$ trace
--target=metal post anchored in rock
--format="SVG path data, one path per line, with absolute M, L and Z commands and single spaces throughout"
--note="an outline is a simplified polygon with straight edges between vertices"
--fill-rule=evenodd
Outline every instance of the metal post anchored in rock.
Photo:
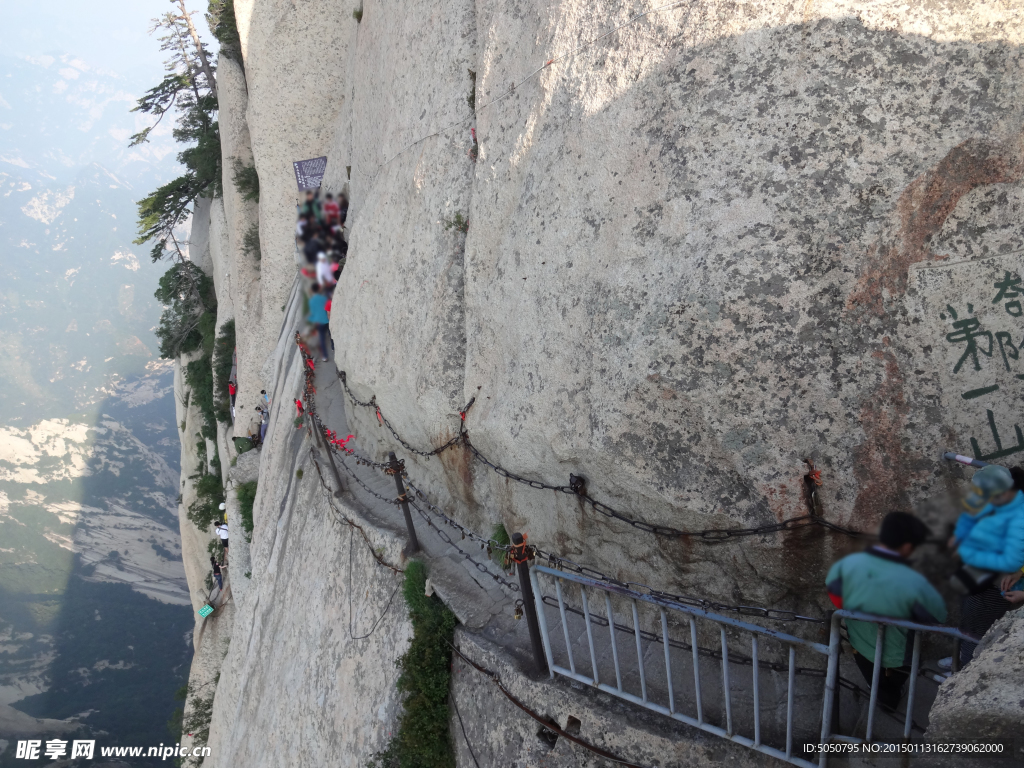
M 537 613 L 537 608 L 529 572 L 528 553 L 524 535 L 520 533 L 515 533 L 510 537 L 513 545 L 511 556 L 517 566 L 523 603 L 523 608 L 526 616 L 535 662 L 538 672 L 548 675 L 548 667 L 543 647 Z
M 408 503 L 408 499 L 402 478 L 403 465 L 398 460 L 394 452 L 389 452 L 390 469 L 395 478 L 398 495 L 398 500 L 402 508 L 408 532 L 409 541 L 405 551 L 406 556 L 420 551 L 420 547 L 414 526 L 413 521 Z

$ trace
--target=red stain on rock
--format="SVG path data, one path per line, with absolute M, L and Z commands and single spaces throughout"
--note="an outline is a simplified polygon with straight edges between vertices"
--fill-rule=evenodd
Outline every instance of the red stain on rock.
M 1020 142 L 1003 143 L 980 139 L 968 139 L 952 149 L 937 165 L 914 180 L 901 195 L 896 206 L 894 220 L 880 240 L 869 248 L 857 284 L 847 300 L 847 309 L 860 309 L 879 316 L 884 316 L 884 300 L 887 296 L 898 297 L 906 292 L 910 265 L 939 257 L 930 250 L 931 240 L 940 230 L 963 196 L 982 185 L 1019 181 L 1024 173 Z
M 476 505 L 474 496 L 472 470 L 472 457 L 469 450 L 463 444 L 459 442 L 437 455 L 444 469 L 444 479 L 449 492 L 453 497 L 472 507 Z M 438 438 L 442 444 L 450 439 L 452 435 L 447 433 Z
M 809 511 L 803 499 L 802 489 L 799 484 L 790 485 L 783 483 L 777 487 L 770 485 L 764 486 L 763 493 L 769 509 L 777 522 L 782 522 L 786 520 L 806 515 Z
M 902 437 L 909 410 L 904 391 L 904 378 L 894 353 L 889 349 L 874 352 L 872 356 L 884 362 L 883 379 L 871 397 L 867 398 L 861 408 L 860 421 L 865 433 L 865 441 L 854 450 L 853 463 L 854 472 L 859 482 L 859 490 L 854 504 L 853 519 L 865 530 L 872 530 L 888 511 L 907 508 L 907 488 L 914 476 L 909 468 L 910 462 L 903 447 Z

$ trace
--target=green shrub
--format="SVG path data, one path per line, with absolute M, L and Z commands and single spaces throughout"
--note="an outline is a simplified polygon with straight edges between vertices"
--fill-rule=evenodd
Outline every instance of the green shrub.
M 257 491 L 257 481 L 250 481 L 239 485 L 236 490 L 236 494 L 239 502 L 243 529 L 246 535 L 247 541 L 251 541 L 251 535 L 254 528 L 253 513 L 253 509 Z
M 202 328 L 207 311 L 216 308 L 216 301 L 213 280 L 192 262 L 181 262 L 173 265 L 160 279 L 158 290 L 153 294 L 164 307 L 156 333 L 162 358 L 173 359 L 184 353 L 193 352 L 204 344 Z
M 504 525 L 499 523 L 492 530 L 491 538 L 498 544 L 503 546 L 507 546 L 511 544 L 511 538 Z M 494 550 L 491 554 L 492 560 L 502 568 L 506 570 L 509 568 L 510 564 L 508 553 L 503 550 Z
M 184 375 L 185 382 L 192 392 L 192 401 L 198 407 L 204 418 L 204 424 L 201 429 L 202 436 L 211 440 L 216 440 L 216 413 L 214 405 L 214 381 L 211 357 L 205 355 L 188 363 L 185 368 Z
M 222 485 L 218 475 L 209 473 L 192 477 L 197 480 L 195 486 L 197 497 L 189 507 L 187 515 L 188 519 L 194 523 L 199 530 L 206 531 L 214 523 L 222 520 L 222 513 L 218 507 L 225 499 Z M 212 543 L 216 546 L 216 540 Z
M 243 64 L 240 41 L 233 4 L 234 0 L 210 0 L 206 17 L 209 28 L 220 45 L 220 55 L 230 59 L 239 64 Z
M 255 165 L 245 165 L 238 157 L 232 158 L 233 176 L 233 180 L 237 190 L 242 196 L 243 200 L 250 201 L 259 202 L 260 194 L 259 177 Z
M 180 738 L 183 733 L 183 721 L 184 713 L 183 706 L 175 709 L 167 723 L 167 728 L 176 741 L 180 741 Z M 184 702 L 188 694 L 188 687 L 186 683 L 174 693 L 174 700 Z
M 455 760 L 448 732 L 449 713 L 447 702 L 450 680 L 451 653 L 456 617 L 436 596 L 425 596 L 426 569 L 420 561 L 410 561 L 406 569 L 403 590 L 413 628 L 413 636 L 408 649 L 398 662 L 400 672 L 397 684 L 398 690 L 404 694 L 403 711 L 397 731 L 385 750 L 374 757 L 370 764 L 371 768 L 454 768 Z
M 233 319 L 224 323 L 221 327 L 215 343 L 214 350 L 213 378 L 215 405 L 215 418 L 222 423 L 231 423 L 230 406 L 230 394 L 228 390 L 228 382 L 233 364 L 233 360 L 236 343 L 235 323 Z
M 243 236 L 242 249 L 244 254 L 252 257 L 257 261 L 261 261 L 261 246 L 259 232 L 259 222 L 254 222 L 246 231 Z
M 476 87 L 476 72 L 470 68 L 468 71 L 470 77 L 471 83 L 470 93 L 467 97 L 467 104 L 472 111 L 475 111 Z
M 216 686 L 219 682 L 219 673 L 213 682 L 213 689 L 206 686 L 197 686 L 190 682 L 186 688 L 183 698 L 180 689 L 175 697 L 186 699 L 185 707 L 190 710 L 186 716 L 182 710 L 177 710 L 168 724 L 172 728 L 180 722 L 177 732 L 172 731 L 178 742 L 185 733 L 191 734 L 193 738 L 193 746 L 198 747 L 205 746 L 209 739 L 210 727 Z M 180 764 L 184 767 L 190 767 L 199 764 L 191 758 L 183 758 Z
M 360 23 L 363 15 L 363 11 L 361 7 L 357 9 L 353 10 L 352 17 L 358 22 L 356 23 Z
M 464 233 L 468 233 L 469 221 L 461 212 L 457 212 L 453 218 L 443 220 L 444 226 L 446 230 L 450 230 L 454 229 L 459 232 Z

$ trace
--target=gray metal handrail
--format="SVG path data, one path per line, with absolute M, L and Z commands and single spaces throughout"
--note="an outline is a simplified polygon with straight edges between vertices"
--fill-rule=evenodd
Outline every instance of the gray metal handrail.
M 830 632 L 829 663 L 826 678 L 822 717 L 821 743 L 826 744 L 833 740 L 855 743 L 866 743 L 871 741 L 877 704 L 878 688 L 882 666 L 886 627 L 902 628 L 914 632 L 908 695 L 904 725 L 903 738 L 908 741 L 911 733 L 917 680 L 920 670 L 920 658 L 921 638 L 925 632 L 950 637 L 954 642 L 952 657 L 955 671 L 957 670 L 959 647 L 960 642 L 978 642 L 979 638 L 967 634 L 954 627 L 928 624 L 841 609 L 833 613 Z M 868 716 L 864 739 L 832 733 L 832 716 L 837 686 L 841 636 L 840 624 L 843 619 L 850 619 L 877 624 L 877 631 Z M 826 764 L 826 756 L 823 752 L 818 763 L 823 768 Z
M 659 597 L 634 592 L 626 588 L 535 564 L 530 570 L 543 644 L 551 678 L 557 673 L 692 726 L 805 768 L 814 768 L 815 764 L 793 754 L 793 713 L 795 694 L 795 651 L 798 646 L 827 657 L 828 649 L 826 645 Z M 762 740 L 758 691 L 760 666 L 757 662 L 759 651 L 759 640 L 773 640 L 788 647 L 788 671 L 786 743 L 784 748 L 767 745 Z M 736 733 L 731 700 L 730 657 L 727 629 L 750 634 L 753 659 L 752 674 L 755 719 L 753 737 Z M 699 619 L 718 625 L 722 657 L 722 689 L 724 701 L 725 727 L 707 722 L 702 700 L 697 627 Z M 689 624 L 695 696 L 693 716 L 678 711 L 672 681 L 670 647 L 667 615 L 669 611 L 683 615 Z M 659 611 L 666 676 L 668 707 L 650 700 L 639 625 L 638 604 L 648 604 Z M 616 640 L 611 594 L 629 600 L 636 650 L 636 668 L 640 683 L 640 696 L 623 689 L 622 656 Z M 580 586 L 591 672 L 590 676 L 580 670 L 574 658 L 562 587 L 563 580 Z M 609 629 L 610 648 L 615 672 L 615 686 L 601 681 L 595 649 L 591 604 L 586 590 L 603 593 Z M 558 603 L 559 614 L 569 667 L 559 664 L 555 660 L 539 579 L 541 574 L 553 577 Z
M 822 750 L 814 762 L 794 752 L 794 719 L 796 660 L 797 650 L 819 654 L 828 666 L 815 674 L 824 673 L 820 744 L 836 741 L 863 743 L 871 741 L 874 730 L 886 627 L 914 630 L 910 683 L 902 738 L 909 740 L 921 657 L 921 638 L 924 633 L 940 634 L 957 642 L 979 640 L 957 629 L 843 610 L 833 613 L 827 645 L 657 596 L 636 592 L 630 588 L 535 564 L 528 570 L 549 676 L 561 675 L 691 726 L 804 768 L 825 767 L 828 753 Z M 846 619 L 875 623 L 878 629 L 865 739 L 833 733 L 833 715 L 838 687 L 842 621 Z M 785 745 L 769 745 L 762 740 L 760 666 L 788 673 L 785 683 Z M 722 703 L 718 724 L 708 722 L 708 714 L 702 694 L 700 655 L 717 657 L 718 652 L 698 648 L 698 621 L 716 626 L 721 649 L 721 676 L 720 680 Z M 753 724 L 750 736 L 738 733 L 732 698 L 735 690 L 729 667 L 738 663 L 751 666 Z M 688 650 L 692 667 L 691 715 L 679 711 L 680 701 L 673 681 L 671 648 Z M 636 657 L 616 640 L 616 631 L 629 633 L 629 625 L 616 624 L 611 597 L 629 601 L 624 608 L 631 621 Z M 552 578 L 557 602 L 557 624 L 561 624 L 560 638 L 552 636 L 540 581 L 541 576 Z M 730 655 L 728 632 L 749 635 L 751 651 L 750 659 Z M 688 642 L 669 638 L 668 613 L 678 614 L 688 626 Z M 767 662 L 762 655 L 764 641 L 780 645 L 789 662 Z M 567 609 L 563 582 L 579 587 L 580 607 Z M 642 631 L 639 608 L 645 605 L 658 611 L 658 618 Z M 600 660 L 614 668 L 614 681 L 599 669 L 598 643 L 605 643 L 606 653 Z M 642 640 L 663 645 L 664 659 L 648 653 L 646 663 Z M 567 665 L 556 661 L 554 646 L 563 641 Z M 585 659 L 589 656 L 589 675 L 574 653 L 574 645 Z M 628 674 L 635 685 L 632 692 L 623 686 Z M 571 630 L 567 614 L 574 615 L 577 629 Z M 607 623 L 607 640 L 601 640 L 601 631 Z M 579 630 L 579 616 L 584 621 L 585 633 Z M 604 617 L 594 611 L 595 607 L 606 612 Z M 651 699 L 667 700 L 667 705 Z M 775 738 L 781 743 L 781 730 Z

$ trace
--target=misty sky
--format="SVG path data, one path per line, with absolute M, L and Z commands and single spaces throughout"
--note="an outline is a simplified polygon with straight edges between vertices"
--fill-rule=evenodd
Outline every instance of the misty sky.
M 45 0 L 41 2 L 24 2 L 20 0 L 0 0 L 0 11 L 5 21 L 4 49 L 5 55 L 22 56 L 67 53 L 80 57 L 93 67 L 108 69 L 131 79 L 156 83 L 162 72 L 162 55 L 155 39 L 147 34 L 151 19 L 173 8 L 168 0 L 100 0 L 88 3 L 77 0 Z M 192 0 L 187 6 L 194 12 L 205 10 L 205 3 Z M 205 31 L 205 22 L 199 27 Z

